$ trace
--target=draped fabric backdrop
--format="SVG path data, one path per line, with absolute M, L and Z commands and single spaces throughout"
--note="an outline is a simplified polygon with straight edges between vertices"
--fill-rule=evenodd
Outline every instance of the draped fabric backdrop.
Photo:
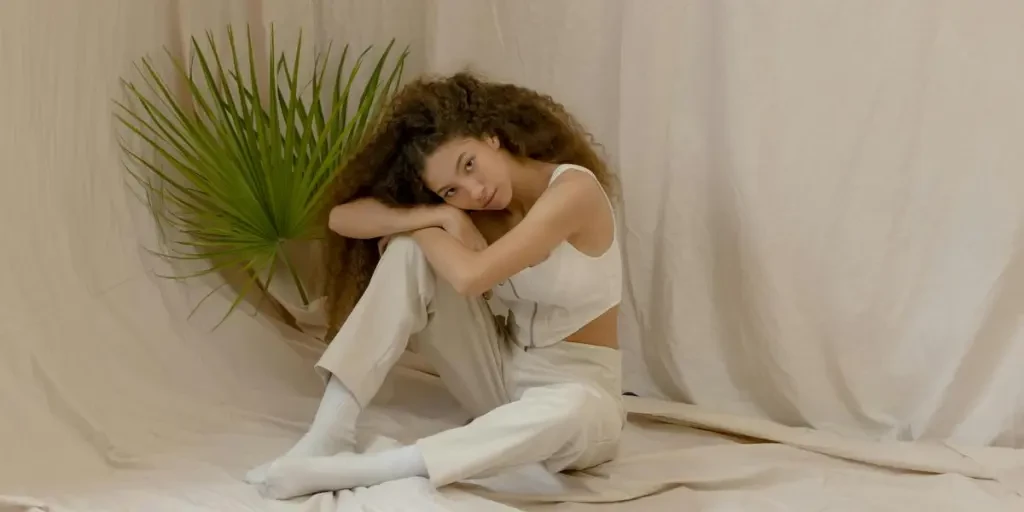
M 1024 256 L 1024 146 L 1016 142 L 1024 127 L 1023 75 L 1018 60 L 1024 49 L 1024 34 L 1017 27 L 1024 5 L 1018 2 L 966 2 L 644 1 L 479 2 L 439 1 L 431 18 L 429 68 L 446 73 L 469 64 L 499 79 L 516 81 L 549 92 L 580 115 L 605 145 L 624 182 L 624 236 L 629 296 L 623 316 L 622 340 L 630 356 L 627 384 L 632 391 L 694 403 L 713 409 L 872 438 L 943 439 L 964 443 L 1024 446 Z
M 276 424 L 300 431 L 316 404 L 321 384 L 310 368 L 319 345 L 262 316 L 237 314 L 217 330 L 210 330 L 232 297 L 218 295 L 190 319 L 187 313 L 217 280 L 172 282 L 152 277 L 167 266 L 140 250 L 158 240 L 151 218 L 126 188 L 111 113 L 120 78 L 132 76 L 132 63 L 145 54 L 187 51 L 187 37 L 231 23 L 273 24 L 283 46 L 301 31 L 316 44 L 384 45 L 393 37 L 411 49 L 406 75 L 472 68 L 493 79 L 514 81 L 554 95 L 587 124 L 622 177 L 621 235 L 627 268 L 627 294 L 620 321 L 628 390 L 638 395 L 694 404 L 702 409 L 871 440 L 920 440 L 1024 448 L 1024 144 L 1023 3 L 1014 1 L 582 0 L 131 0 L 11 0 L 0 3 L 0 197 L 6 260 L 0 326 L 0 461 L 0 493 L 74 489 L 118 469 L 135 468 L 140 481 L 161 478 L 155 458 L 172 464 L 181 457 L 208 462 L 189 478 L 215 478 L 229 462 L 238 470 L 289 444 L 285 440 L 239 461 L 240 436 L 269 439 Z

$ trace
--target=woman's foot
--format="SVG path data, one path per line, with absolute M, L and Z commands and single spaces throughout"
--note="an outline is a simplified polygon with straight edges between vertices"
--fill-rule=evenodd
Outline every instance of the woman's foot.
M 280 460 L 330 456 L 343 452 L 354 452 L 355 440 L 356 422 L 361 409 L 358 403 L 349 391 L 337 378 L 332 376 L 327 385 L 321 402 L 308 432 L 289 450 L 279 458 L 250 470 L 243 479 L 248 483 L 258 485 L 264 481 L 270 466 Z
M 280 500 L 322 492 L 330 492 L 368 486 L 406 478 L 427 476 L 426 465 L 418 448 L 413 445 L 381 452 L 360 454 L 344 453 L 328 457 L 282 458 L 270 464 L 265 477 L 257 486 L 261 495 L 267 498 Z
M 329 435 L 325 435 L 311 430 L 304 435 L 292 448 L 278 458 L 250 470 L 245 476 L 244 481 L 253 485 L 261 485 L 266 478 L 268 470 L 275 462 L 286 459 L 304 459 L 312 457 L 322 457 L 335 455 L 344 452 L 354 452 L 355 442 L 346 438 L 336 439 Z

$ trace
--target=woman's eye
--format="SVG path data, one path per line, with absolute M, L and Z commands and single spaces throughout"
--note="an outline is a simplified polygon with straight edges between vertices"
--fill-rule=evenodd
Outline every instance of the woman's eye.
M 465 162 L 465 167 L 467 171 L 471 171 L 473 169 L 473 165 L 475 158 L 476 157 L 471 157 Z
M 451 197 L 455 193 L 454 189 L 448 189 L 444 191 L 444 193 L 443 197 L 447 198 Z

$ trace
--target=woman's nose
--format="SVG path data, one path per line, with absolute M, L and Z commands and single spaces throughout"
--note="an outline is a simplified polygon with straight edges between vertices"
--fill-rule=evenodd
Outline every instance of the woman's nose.
M 472 190 L 472 195 L 475 201 L 479 201 L 485 199 L 486 190 L 484 186 L 479 183 L 474 183 Z

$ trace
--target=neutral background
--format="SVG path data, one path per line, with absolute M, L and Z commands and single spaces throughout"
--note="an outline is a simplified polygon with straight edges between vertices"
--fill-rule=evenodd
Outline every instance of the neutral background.
M 623 178 L 629 299 L 622 335 L 631 355 L 629 387 L 717 409 L 874 438 L 939 439 L 1024 447 L 1024 257 L 1024 146 L 1016 142 L 1024 126 L 1023 74 L 1017 62 L 1024 49 L 1024 35 L 1015 25 L 1024 14 L 1021 2 L 843 1 L 583 1 L 543 2 L 437 2 L 430 38 L 429 68 L 449 72 L 469 63 L 500 78 L 519 81 L 552 93 L 576 110 L 605 144 Z
M 0 493 L 41 496 L 90 489 L 114 467 L 139 469 L 131 478 L 153 482 L 179 459 L 206 463 L 188 473 L 199 481 L 246 467 L 289 443 L 285 436 L 258 453 L 237 456 L 245 442 L 300 432 L 320 392 L 309 365 L 319 346 L 265 318 L 240 313 L 216 331 L 209 331 L 227 304 L 215 298 L 189 319 L 188 312 L 215 282 L 172 283 L 152 277 L 163 266 L 141 250 L 157 241 L 151 219 L 125 186 L 110 108 L 121 77 L 131 77 L 133 60 L 166 47 L 182 52 L 187 35 L 233 23 L 273 24 L 284 43 L 301 29 L 317 43 L 384 44 L 393 37 L 411 50 L 408 72 L 451 72 L 469 66 L 495 79 L 516 81 L 554 95 L 589 125 L 623 179 L 622 222 L 628 281 L 621 329 L 628 389 L 640 395 L 697 405 L 700 409 L 869 440 L 917 440 L 966 446 L 1024 447 L 1024 144 L 1023 2 L 965 1 L 489 0 L 266 1 L 13 0 L 0 3 L 0 187 L 5 276 L 0 294 L 0 461 Z

